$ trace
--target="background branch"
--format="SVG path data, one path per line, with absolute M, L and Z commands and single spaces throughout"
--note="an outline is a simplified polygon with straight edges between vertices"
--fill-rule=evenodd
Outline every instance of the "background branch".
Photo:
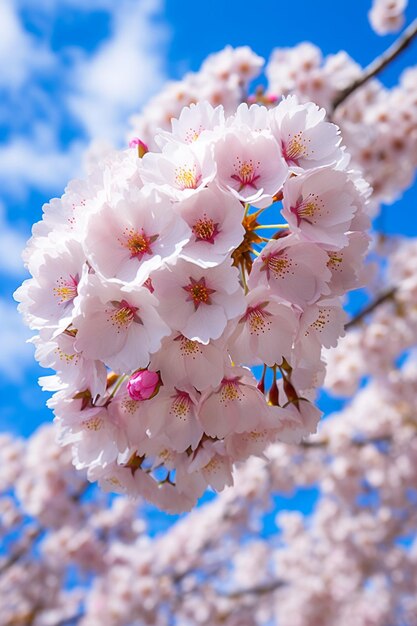
M 368 67 L 364 69 L 360 77 L 339 93 L 333 103 L 333 111 L 349 96 L 371 78 L 378 74 L 410 44 L 413 39 L 417 34 L 417 17 L 389 48 L 372 62 Z
M 397 289 L 392 287 L 391 289 L 383 293 L 361 311 L 353 317 L 350 321 L 345 324 L 345 330 L 349 329 L 356 325 L 364 319 L 367 315 L 375 310 L 379 306 L 385 302 L 394 299 Z

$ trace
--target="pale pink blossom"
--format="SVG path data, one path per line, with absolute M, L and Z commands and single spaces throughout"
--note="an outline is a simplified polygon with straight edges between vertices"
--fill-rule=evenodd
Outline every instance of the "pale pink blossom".
M 247 294 L 247 309 L 229 340 L 229 351 L 234 362 L 251 364 L 264 363 L 271 367 L 282 362 L 283 358 L 290 359 L 291 354 L 298 324 L 298 313 L 294 311 L 288 303 L 281 301 L 266 288 L 261 286 L 253 289 Z
M 146 194 L 140 191 L 133 192 L 128 196 L 118 201 L 115 205 L 106 203 L 90 216 L 86 229 L 84 249 L 92 267 L 106 278 L 117 278 L 126 282 L 145 283 L 152 271 L 177 258 L 181 250 L 189 239 L 191 234 L 185 222 L 170 210 L 170 199 L 153 190 Z
M 79 242 L 71 239 L 57 243 L 48 238 L 48 244 L 41 249 L 35 250 L 30 259 L 28 268 L 34 277 L 25 281 L 14 294 L 15 299 L 20 302 L 19 308 L 29 326 L 34 329 L 48 328 L 52 331 L 62 331 L 71 324 L 74 313 L 74 303 L 76 299 L 85 261 L 85 255 Z
M 176 200 L 188 198 L 204 188 L 210 182 L 214 179 L 216 171 L 216 163 L 213 157 L 212 146 L 200 143 L 191 145 L 170 142 L 164 146 L 162 153 L 148 152 L 141 160 L 139 168 L 140 174 L 145 183 L 157 185 L 159 189 Z
M 242 242 L 245 232 L 242 223 L 244 209 L 238 199 L 212 185 L 210 185 L 199 193 L 188 199 L 175 204 L 174 208 L 188 225 L 191 230 L 190 238 L 180 253 L 181 257 L 203 267 L 211 267 L 222 263 L 235 248 Z
M 199 411 L 199 418 L 206 434 L 212 437 L 222 438 L 233 432 L 241 433 L 247 431 L 254 431 L 271 408 L 266 403 L 263 395 L 257 388 L 257 381 L 250 373 L 250 371 L 240 367 L 226 369 L 225 375 L 218 387 L 202 395 Z
M 77 315 L 74 320 L 74 325 L 77 330 L 75 349 L 82 352 L 87 358 L 101 359 L 116 371 L 131 372 L 140 367 L 147 367 L 151 353 L 159 349 L 163 337 L 170 334 L 170 329 L 162 320 L 157 311 L 158 300 L 144 287 L 137 287 L 132 290 L 116 282 L 102 282 L 97 276 L 89 275 L 78 303 Z
M 273 294 L 299 306 L 303 307 L 318 300 L 321 294 L 328 295 L 330 290 L 327 284 L 331 277 L 331 273 L 327 266 L 328 257 L 324 250 L 312 243 L 303 242 L 292 235 L 268 242 L 258 258 L 254 262 L 248 282 L 250 289 L 260 285 L 268 286 Z
M 201 391 L 209 387 L 216 387 L 223 377 L 225 362 L 224 342 L 220 339 L 216 341 L 210 340 L 207 344 L 192 340 L 180 333 L 174 333 L 169 337 L 163 339 L 161 348 L 156 354 L 152 355 L 150 365 L 155 370 L 159 370 L 164 384 L 174 386 L 187 380 L 192 386 Z
M 372 7 L 368 14 L 369 20 L 374 31 L 380 35 L 384 35 L 389 33 L 396 32 L 401 29 L 405 22 L 404 13 L 408 3 L 408 0 L 373 0 Z
M 193 103 L 188 107 L 184 107 L 179 115 L 178 119 L 174 118 L 171 120 L 172 132 L 162 131 L 154 138 L 161 150 L 166 143 L 173 142 L 178 142 L 186 144 L 192 144 L 198 141 L 210 141 L 212 134 L 205 131 L 211 131 L 223 126 L 225 122 L 224 109 L 220 106 L 214 107 L 208 102 L 203 101 L 198 103 Z
M 300 176 L 291 178 L 285 183 L 282 215 L 287 220 L 290 227 L 301 239 L 337 248 L 344 247 L 348 242 L 347 231 L 349 231 L 353 216 L 357 210 L 361 209 L 362 201 L 356 189 L 345 172 L 326 168 L 321 168 L 316 170 L 311 170 Z
M 222 138 L 217 141 L 216 150 L 217 174 L 216 179 L 221 187 L 233 193 L 239 200 L 252 204 L 257 207 L 263 208 L 272 204 L 274 195 L 280 191 L 288 173 L 288 169 L 282 157 L 280 149 L 272 135 L 252 131 L 246 128 L 232 127 L 226 131 Z
M 341 140 L 338 127 L 324 120 L 326 111 L 317 107 L 314 103 L 300 104 L 295 96 L 289 96 L 284 99 L 274 108 L 269 111 L 270 127 L 273 135 L 281 147 L 283 157 L 292 171 L 298 172 L 303 169 L 307 169 L 323 165 L 335 164 L 344 156 L 340 146 Z
M 210 339 L 218 339 L 226 327 L 227 322 L 241 315 L 245 307 L 243 291 L 239 283 L 237 269 L 231 266 L 228 261 L 212 268 L 202 268 L 194 264 L 180 260 L 174 266 L 154 274 L 152 280 L 156 296 L 159 300 L 158 312 L 167 324 L 172 328 L 177 330 L 189 339 L 207 344 Z

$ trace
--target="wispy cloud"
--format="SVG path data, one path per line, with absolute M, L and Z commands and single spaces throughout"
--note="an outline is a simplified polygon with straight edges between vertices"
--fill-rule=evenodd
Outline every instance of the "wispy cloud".
M 128 115 L 141 107 L 164 81 L 164 57 L 161 53 L 165 46 L 167 34 L 166 27 L 155 21 L 161 9 L 161 2 L 157 0 L 143 0 L 137 3 L 122 1 L 113 16 L 113 30 L 111 38 L 103 43 L 92 57 L 82 59 L 74 69 L 73 82 L 75 93 L 69 97 L 70 108 L 77 118 L 81 120 L 90 138 L 102 137 L 117 141 L 125 134 Z
M 6 128 L 6 140 L 0 150 L 0 187 L 4 194 L 23 194 L 28 187 L 52 193 L 59 192 L 67 180 L 77 174 L 77 164 L 82 165 L 81 153 L 94 138 L 105 138 L 117 142 L 124 138 L 129 115 L 137 110 L 164 81 L 165 52 L 168 32 L 162 18 L 163 0 L 59 0 L 0 0 L 0 127 Z M 69 9 L 84 15 L 91 13 L 91 47 L 84 49 L 73 43 L 71 29 L 65 42 L 52 45 L 50 34 Z M 96 36 L 94 29 L 94 11 L 99 9 L 108 14 L 109 29 L 106 35 Z
M 37 42 L 34 37 L 25 30 L 16 9 L 16 4 L 10 0 L 1 0 L 0 5 L 0 88 L 15 90 L 21 88 L 29 79 L 31 74 L 35 68 L 45 70 L 54 64 L 54 59 L 47 43 Z
M 34 188 L 45 192 L 57 190 L 64 187 L 69 178 L 77 175 L 81 169 L 82 161 L 82 154 L 85 148 L 85 143 L 81 140 L 75 140 L 66 147 L 61 146 L 58 142 L 53 128 L 48 128 L 42 124 L 34 124 L 31 136 L 16 135 L 0 149 L 0 184 L 3 191 L 17 198 L 22 197 L 28 187 Z

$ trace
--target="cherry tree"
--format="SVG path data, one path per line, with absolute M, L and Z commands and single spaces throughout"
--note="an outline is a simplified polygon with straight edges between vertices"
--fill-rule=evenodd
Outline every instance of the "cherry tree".
M 367 68 L 362 69 L 344 52 L 324 58 L 311 43 L 273 51 L 265 69 L 266 87 L 251 89 L 265 62 L 246 46 L 210 55 L 199 71 L 169 85 L 132 119 L 126 150 L 94 152 L 85 179 L 70 182 L 63 196 L 48 203 L 23 256 L 32 276 L 15 293 L 25 320 L 35 332 L 36 360 L 57 372 L 41 380 L 56 418 L 25 441 L 4 434 L 0 440 L 1 464 L 0 530 L 5 548 L 0 560 L 1 622 L 7 624 L 110 626 L 190 624 L 325 626 L 417 625 L 415 528 L 417 520 L 415 411 L 417 386 L 416 335 L 417 241 L 369 231 L 371 219 L 379 214 L 382 203 L 395 202 L 412 183 L 417 165 L 417 68 L 405 68 L 396 87 L 387 89 L 376 77 L 415 38 L 417 21 L 403 31 L 396 43 Z M 371 24 L 380 34 L 402 28 L 405 2 L 376 1 L 370 13 Z M 276 506 L 276 494 L 289 494 L 313 488 L 319 496 L 311 515 L 285 511 Z M 171 513 L 190 511 L 154 537 L 145 516 L 149 501 Z M 321 386 L 333 394 L 349 398 L 343 409 L 323 419 L 314 399 Z M 349 320 L 343 306 L 346 292 L 367 286 L 369 303 Z M 195 507 L 207 488 L 220 493 Z

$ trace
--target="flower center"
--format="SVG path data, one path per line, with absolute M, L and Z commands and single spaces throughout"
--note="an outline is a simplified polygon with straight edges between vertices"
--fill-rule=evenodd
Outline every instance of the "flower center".
M 196 221 L 192 228 L 192 230 L 196 238 L 195 241 L 205 241 L 213 245 L 215 238 L 219 232 L 218 227 L 218 223 L 215 223 L 212 219 L 208 218 L 204 214 L 203 218 Z
M 266 270 L 268 279 L 269 279 L 271 273 L 275 279 L 281 278 L 290 273 L 291 263 L 289 259 L 283 253 L 279 253 L 275 255 L 270 255 L 266 257 L 261 257 L 264 264 L 262 269 Z
M 266 318 L 271 317 L 271 314 L 265 310 L 266 305 L 267 303 L 248 309 L 244 318 L 249 325 L 250 333 L 257 335 L 263 334 L 271 326 L 271 322 Z
M 67 278 L 60 277 L 56 282 L 57 286 L 53 288 L 54 295 L 59 298 L 58 305 L 62 305 L 67 306 L 77 295 L 77 290 L 79 279 L 78 273 L 75 277 L 71 275 Z
M 103 419 L 99 416 L 94 416 L 84 421 L 83 420 L 82 425 L 86 430 L 98 432 L 97 431 L 101 430 L 101 429 L 103 425 Z
M 133 415 L 136 411 L 138 407 L 138 401 L 132 399 L 128 397 L 125 397 L 121 403 L 121 408 L 127 413 L 131 415 Z
M 67 365 L 71 364 L 76 365 L 80 359 L 81 358 L 79 354 L 75 353 L 71 354 L 65 352 L 60 348 L 58 346 L 55 352 L 61 361 L 64 361 Z
M 137 258 L 140 262 L 145 254 L 152 255 L 152 244 L 157 240 L 158 236 L 157 234 L 150 236 L 146 235 L 142 228 L 141 231 L 137 231 L 132 228 L 125 230 L 124 234 L 125 240 L 121 244 L 130 251 L 130 258 Z
M 191 400 L 188 394 L 184 392 L 179 391 L 175 396 L 172 396 L 173 400 L 171 404 L 170 413 L 174 415 L 178 418 L 185 418 L 189 412 L 191 404 Z
M 295 207 L 291 207 L 290 210 L 297 218 L 297 225 L 299 226 L 302 219 L 311 224 L 315 224 L 315 218 L 320 217 L 322 212 L 323 204 L 319 199 L 318 194 L 310 194 L 306 199 L 300 198 L 297 203 Z
M 175 179 L 178 186 L 181 190 L 188 189 L 195 189 L 198 185 L 201 179 L 201 175 L 197 175 L 195 166 L 191 167 L 181 167 L 176 168 L 176 172 Z
M 320 309 L 319 314 L 317 318 L 311 325 L 312 328 L 319 332 L 322 332 L 325 327 L 330 320 L 330 313 L 328 310 L 324 309 Z
M 328 252 L 329 259 L 327 263 L 327 266 L 331 269 L 336 270 L 340 269 L 340 265 L 343 261 L 343 257 L 341 253 L 342 252 Z
M 234 168 L 236 173 L 232 175 L 231 178 L 236 181 L 240 184 L 239 192 L 247 186 L 248 186 L 256 190 L 257 189 L 256 182 L 261 176 L 257 174 L 257 170 L 260 165 L 260 160 L 255 163 L 250 159 L 246 161 L 242 161 L 238 156 Z
M 199 342 L 191 340 L 180 334 L 175 340 L 180 340 L 180 351 L 182 356 L 185 357 L 203 353 L 202 352 Z
M 199 137 L 204 128 L 200 125 L 197 129 L 193 128 L 189 128 L 186 132 L 184 136 L 184 139 L 185 143 L 190 144 L 196 141 Z
M 137 313 L 139 308 L 131 305 L 125 300 L 119 301 L 111 301 L 112 310 L 108 311 L 111 324 L 115 328 L 118 334 L 122 330 L 126 331 L 133 322 L 141 324 L 143 323 Z
M 221 391 L 220 396 L 220 402 L 226 405 L 237 400 L 241 402 L 243 394 L 238 383 L 238 378 L 233 379 L 223 379 Z
M 196 311 L 201 304 L 212 305 L 211 298 L 210 299 L 211 294 L 215 293 L 215 290 L 210 288 L 206 286 L 205 278 L 203 277 L 198 281 L 190 277 L 190 282 L 187 286 L 183 286 L 183 288 L 189 295 L 186 301 L 193 301 L 195 309 Z
M 293 163 L 297 166 L 300 158 L 304 157 L 308 157 L 309 153 L 307 144 L 311 141 L 310 140 L 306 140 L 301 130 L 300 132 L 296 134 L 286 143 L 282 143 L 282 149 L 283 155 L 285 159 L 288 163 Z

